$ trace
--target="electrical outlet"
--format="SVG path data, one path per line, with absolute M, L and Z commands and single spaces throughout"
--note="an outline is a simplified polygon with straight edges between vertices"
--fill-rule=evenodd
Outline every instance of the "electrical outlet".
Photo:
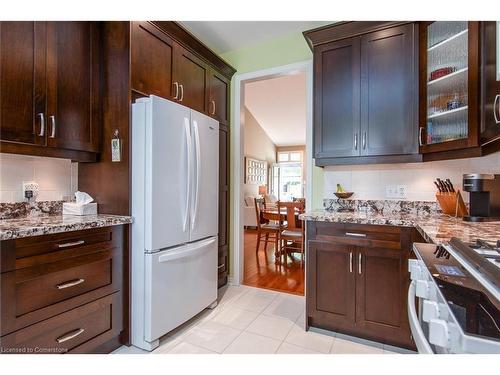
M 386 198 L 393 199 L 397 198 L 397 194 L 398 190 L 397 185 L 386 185 Z
M 23 182 L 22 186 L 23 188 L 23 197 L 27 197 L 26 192 L 27 191 L 31 191 L 32 193 L 31 197 L 28 199 L 36 199 L 37 195 L 38 197 L 39 189 L 39 184 L 33 181 L 29 181 L 27 182 Z
M 398 185 L 397 188 L 397 192 L 398 198 L 404 199 L 407 198 L 407 185 Z
M 393 199 L 403 199 L 407 197 L 407 185 L 386 185 L 386 198 Z

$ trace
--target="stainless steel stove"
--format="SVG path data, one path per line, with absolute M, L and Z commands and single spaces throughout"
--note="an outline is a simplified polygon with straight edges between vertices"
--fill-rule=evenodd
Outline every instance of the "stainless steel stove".
M 479 240 L 472 244 L 466 244 L 454 237 L 449 243 L 441 246 L 417 243 L 412 247 L 417 258 L 410 260 L 409 267 L 412 281 L 409 290 L 408 301 L 410 324 L 414 338 L 420 353 L 500 353 L 500 241 L 495 243 Z M 415 297 L 418 297 L 418 307 L 415 306 Z

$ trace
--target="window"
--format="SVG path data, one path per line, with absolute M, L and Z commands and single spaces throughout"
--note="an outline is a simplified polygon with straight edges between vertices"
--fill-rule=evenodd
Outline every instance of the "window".
M 286 201 L 290 201 L 294 198 L 303 198 L 303 165 L 302 161 L 303 155 L 302 151 L 293 150 L 291 151 L 278 151 L 278 163 L 273 166 L 272 173 L 272 192 L 279 200 Z

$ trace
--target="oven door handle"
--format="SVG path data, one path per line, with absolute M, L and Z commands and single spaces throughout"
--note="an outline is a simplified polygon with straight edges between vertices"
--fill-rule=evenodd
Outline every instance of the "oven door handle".
M 434 354 L 434 353 L 422 329 L 417 313 L 415 305 L 416 289 L 416 282 L 412 280 L 408 290 L 408 314 L 410 326 L 413 338 L 417 347 L 419 354 Z

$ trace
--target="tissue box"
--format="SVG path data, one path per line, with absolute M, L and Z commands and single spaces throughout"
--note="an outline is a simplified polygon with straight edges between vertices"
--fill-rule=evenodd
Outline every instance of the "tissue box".
M 77 215 L 81 216 L 86 215 L 96 215 L 97 213 L 97 203 L 78 204 L 76 203 L 65 203 L 67 202 L 63 203 L 63 215 Z

